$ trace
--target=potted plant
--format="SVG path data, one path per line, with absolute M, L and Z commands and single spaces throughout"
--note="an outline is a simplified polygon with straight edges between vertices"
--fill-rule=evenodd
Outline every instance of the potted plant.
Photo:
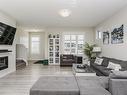
M 84 46 L 84 53 L 88 58 L 89 62 L 90 60 L 95 58 L 95 54 L 93 52 L 93 47 L 97 46 L 95 44 L 91 45 L 86 42 Z

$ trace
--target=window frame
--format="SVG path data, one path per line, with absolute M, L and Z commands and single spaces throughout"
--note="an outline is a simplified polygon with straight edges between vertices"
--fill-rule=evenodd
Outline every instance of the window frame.
M 70 54 L 83 55 L 83 46 L 82 47 L 82 51 L 81 49 L 78 49 L 78 45 L 80 44 L 77 44 L 81 41 L 83 41 L 83 42 L 82 46 L 84 44 L 85 40 L 84 42 L 85 37 L 84 34 L 64 34 L 63 37 L 63 53 L 66 54 Z M 70 47 L 68 48 L 65 47 L 65 42 L 67 42 L 68 41 L 70 43 Z M 70 35 L 70 39 L 71 40 L 66 40 L 65 37 L 66 35 Z M 75 42 L 75 47 L 73 47 L 71 46 L 72 42 Z M 72 35 L 75 35 L 76 39 L 75 37 L 75 40 L 71 38 Z M 83 39 L 78 39 L 79 36 L 83 36 Z M 68 49 L 70 51 L 68 53 L 64 50 Z M 76 53 L 70 52 L 74 50 L 75 48 L 75 52 Z M 82 53 L 79 53 L 80 50 Z
M 40 41 L 41 43 L 40 39 L 41 41 L 40 35 L 31 35 L 31 40 L 30 41 L 31 45 L 30 43 L 31 47 L 30 45 L 31 49 L 31 54 L 38 55 L 40 51 Z M 34 37 L 38 37 L 38 41 L 32 41 L 33 36 Z M 33 44 L 38 44 L 38 48 L 37 46 L 36 48 L 37 49 L 33 49 Z M 34 50 L 34 52 L 32 51 Z M 36 53 L 35 51 L 36 50 Z
M 102 32 L 100 31 L 96 31 L 96 39 L 102 39 Z

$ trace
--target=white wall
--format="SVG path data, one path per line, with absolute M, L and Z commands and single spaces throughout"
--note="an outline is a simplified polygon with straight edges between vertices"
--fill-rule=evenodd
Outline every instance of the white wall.
M 16 59 L 19 60 L 24 60 L 28 66 L 28 58 L 27 51 L 28 49 L 24 46 L 26 45 L 20 44 L 16 44 Z
M 108 45 L 103 45 L 103 41 L 102 39 L 100 40 L 96 40 L 95 38 L 95 42 L 102 47 L 102 56 L 105 56 L 119 59 L 126 60 L 127 60 L 127 7 L 121 10 L 121 11 L 117 13 L 113 16 L 105 21 L 101 24 L 96 27 L 95 30 L 96 31 L 98 30 L 103 32 L 107 30 L 109 30 L 109 32 L 113 31 L 114 28 L 118 28 L 119 27 L 123 24 L 124 24 L 124 43 L 120 44 L 111 44 L 111 35 L 110 38 L 110 44 Z
M 28 58 L 29 56 L 28 57 L 29 51 L 28 47 L 29 48 L 28 42 L 29 44 L 29 37 L 28 32 L 24 31 L 25 30 L 21 27 L 17 27 L 16 38 L 16 44 L 18 44 L 16 50 L 17 54 L 16 52 L 16 58 L 18 59 L 22 59 L 27 63 Z M 25 49 L 25 53 L 24 51 Z
M 1 77 L 16 70 L 16 58 L 15 54 L 16 56 L 15 47 L 15 43 L 16 39 L 14 39 L 13 45 L 0 45 L 0 49 L 5 49 L 12 50 L 12 52 L 8 53 L 0 53 L 0 56 L 9 56 L 9 61 L 8 59 L 9 64 L 8 62 L 9 67 L 6 69 L 0 71 L 0 77 Z M 0 22 L 4 23 L 11 26 L 16 27 L 16 21 L 10 17 L 6 15 L 1 12 L 0 13 Z
M 29 43 L 28 45 L 29 41 L 29 36 L 28 32 L 24 31 L 25 30 L 21 27 L 17 27 L 16 41 L 17 44 L 22 44 L 27 48 L 29 48 Z

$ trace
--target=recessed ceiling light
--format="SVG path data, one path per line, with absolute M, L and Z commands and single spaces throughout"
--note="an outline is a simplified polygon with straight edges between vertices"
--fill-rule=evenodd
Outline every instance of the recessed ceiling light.
M 60 16 L 65 17 L 66 17 L 70 16 L 71 12 L 69 9 L 63 9 L 59 11 Z

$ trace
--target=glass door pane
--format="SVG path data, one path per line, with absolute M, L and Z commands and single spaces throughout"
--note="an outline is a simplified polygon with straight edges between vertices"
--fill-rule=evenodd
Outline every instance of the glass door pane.
M 71 41 L 71 48 L 76 48 L 76 41 Z
M 64 40 L 67 41 L 65 40 L 70 40 L 71 38 L 71 36 L 69 35 L 64 35 Z
M 32 36 L 31 39 L 31 53 L 34 54 L 39 54 L 40 48 L 40 37 L 38 36 Z
M 71 40 L 75 40 L 76 42 L 76 35 L 71 35 Z
M 84 41 L 78 41 L 78 54 L 83 54 L 83 47 Z
M 78 42 L 80 40 L 84 40 L 84 35 L 78 35 Z

